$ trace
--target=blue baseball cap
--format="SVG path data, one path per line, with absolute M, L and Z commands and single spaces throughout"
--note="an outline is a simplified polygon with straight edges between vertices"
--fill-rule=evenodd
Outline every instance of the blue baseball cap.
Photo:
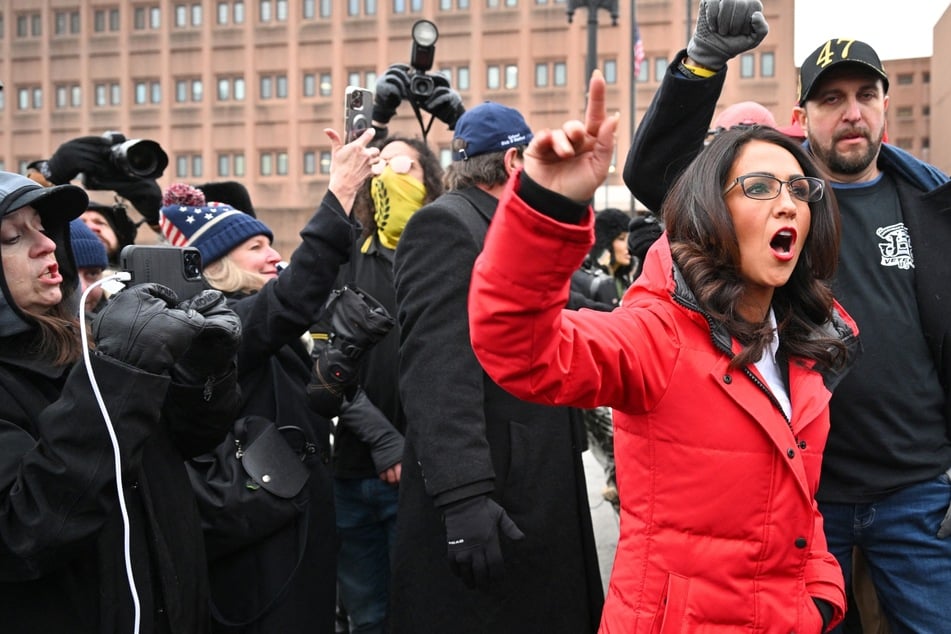
M 523 117 L 517 110 L 494 102 L 487 101 L 463 113 L 457 121 L 451 146 L 453 161 L 465 160 L 484 154 L 505 151 L 511 147 L 527 145 L 533 137 L 531 130 Z

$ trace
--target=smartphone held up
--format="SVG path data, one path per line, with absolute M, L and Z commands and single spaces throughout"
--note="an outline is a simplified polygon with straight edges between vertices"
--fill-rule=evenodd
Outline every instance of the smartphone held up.
M 372 114 L 374 95 L 372 91 L 358 86 L 347 86 L 345 96 L 345 106 L 344 143 L 350 143 L 362 135 L 372 124 Z

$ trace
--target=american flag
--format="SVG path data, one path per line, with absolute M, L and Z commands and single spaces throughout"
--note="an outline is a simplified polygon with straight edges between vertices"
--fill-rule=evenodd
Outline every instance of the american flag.
M 639 77 L 641 65 L 645 58 L 644 48 L 638 26 L 635 23 L 633 37 L 634 42 L 633 49 L 633 76 L 635 80 Z

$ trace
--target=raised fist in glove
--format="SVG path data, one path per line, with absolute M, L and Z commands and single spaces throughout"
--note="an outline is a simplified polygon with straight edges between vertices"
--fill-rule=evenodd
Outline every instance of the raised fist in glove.
M 410 93 L 410 66 L 403 64 L 395 64 L 388 67 L 386 71 L 376 81 L 372 119 L 376 122 L 382 124 L 388 123 L 401 103 Z
M 194 339 L 204 326 L 205 316 L 194 310 L 187 311 L 176 308 L 179 300 L 173 290 L 159 284 L 151 283 L 133 286 L 113 296 L 93 322 L 93 335 L 98 353 L 154 374 L 161 374 L 170 369 L 192 344 Z
M 454 130 L 456 122 L 465 111 L 460 95 L 449 87 L 449 81 L 442 74 L 433 74 L 432 78 L 434 83 L 434 89 L 431 95 L 421 103 L 421 108 L 447 124 L 449 130 Z
M 504 564 L 501 550 L 500 533 L 515 542 L 524 539 L 524 535 L 504 509 L 488 496 L 483 495 L 456 502 L 442 507 L 447 539 L 449 564 L 455 574 L 459 575 L 468 587 L 486 587 L 491 581 L 499 579 L 504 573 Z
M 242 327 L 240 319 L 227 305 L 225 297 L 218 290 L 204 290 L 192 298 L 181 302 L 177 307 L 182 310 L 197 313 L 204 317 L 204 323 L 187 350 L 171 368 L 171 376 L 177 383 L 192 384 L 201 384 L 225 375 L 235 367 L 235 358 L 241 337 Z
M 760 0 L 701 0 L 698 15 L 696 29 L 687 46 L 687 56 L 697 63 L 712 70 L 719 70 L 733 57 L 756 47 L 768 34 L 768 25 L 762 11 L 762 4 Z

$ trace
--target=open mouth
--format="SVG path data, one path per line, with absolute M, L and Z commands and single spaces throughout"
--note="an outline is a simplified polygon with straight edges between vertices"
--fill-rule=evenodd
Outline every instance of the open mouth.
M 783 255 L 788 255 L 791 251 L 796 238 L 796 232 L 790 228 L 784 228 L 777 232 L 770 241 L 770 246 L 773 251 Z

